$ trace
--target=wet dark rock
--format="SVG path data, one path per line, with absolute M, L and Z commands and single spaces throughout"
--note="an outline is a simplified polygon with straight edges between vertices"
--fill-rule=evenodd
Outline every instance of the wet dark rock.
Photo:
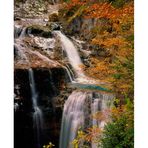
M 68 96 L 68 94 L 66 90 L 67 77 L 64 69 L 62 68 L 55 68 L 49 69 L 42 68 L 38 69 L 33 69 L 34 73 L 35 82 L 37 93 L 38 91 L 38 105 L 42 111 L 43 113 L 44 125 L 43 132 L 41 140 L 41 145 L 48 144 L 49 141 L 51 141 L 58 147 L 59 138 L 61 121 L 62 115 L 62 107 L 64 104 Z M 32 105 L 30 86 L 28 70 L 26 69 L 15 69 L 14 74 L 14 81 L 15 85 L 14 89 L 15 97 L 14 103 L 15 111 L 14 115 L 15 133 L 14 137 L 15 139 L 15 148 L 20 148 L 20 147 L 24 148 L 29 147 L 27 148 L 35 147 L 35 139 L 33 123 L 33 113 L 34 111 Z M 22 145 L 22 142 L 26 144 Z M 60 103 L 63 102 L 62 104 Z
M 50 14 L 48 18 L 49 20 L 49 22 L 58 22 L 59 21 L 59 17 L 57 13 L 52 13 L 54 14 Z
M 32 34 L 36 36 L 39 36 L 47 38 L 52 37 L 51 31 L 49 27 L 37 25 L 34 25 L 27 27 L 27 32 L 30 34 Z
M 57 30 L 61 30 L 62 28 L 60 24 L 58 23 L 50 22 L 52 23 L 48 23 L 47 25 L 52 31 Z
M 16 16 L 14 16 L 14 21 L 20 21 L 22 19 Z

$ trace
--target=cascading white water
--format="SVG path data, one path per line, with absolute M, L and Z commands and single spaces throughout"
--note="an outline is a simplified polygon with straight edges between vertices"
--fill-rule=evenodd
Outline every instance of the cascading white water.
M 73 80 L 74 80 L 75 76 L 72 70 L 69 66 L 70 65 L 66 64 L 65 68 L 66 66 L 71 75 Z
M 82 128 L 84 127 L 85 119 L 85 109 L 84 105 L 87 98 L 87 97 L 86 93 L 82 92 L 73 92 L 69 97 L 64 106 L 63 116 L 62 119 L 62 123 L 60 139 L 60 148 L 70 148 L 72 147 L 71 144 L 72 141 L 76 136 L 78 129 L 82 127 Z
M 31 97 L 34 111 L 33 116 L 33 125 L 35 130 L 35 134 L 37 143 L 37 148 L 38 148 L 42 147 L 40 145 L 40 135 L 42 130 L 43 124 L 43 117 L 41 109 L 38 107 L 37 100 L 38 97 L 35 86 L 33 70 L 31 68 L 28 70 L 30 86 L 31 92 L 32 97 L 31 95 Z M 29 60 L 25 53 L 25 49 L 22 43 L 22 39 L 25 37 L 26 33 L 26 28 L 23 28 L 21 33 L 17 40 L 16 39 L 15 48 L 17 48 L 17 50 L 18 54 L 21 59 L 19 60 L 20 64 L 21 62 L 24 63 L 24 61 L 28 63 L 27 64 L 31 65 L 30 64 Z
M 69 69 L 65 66 L 62 67 L 66 70 L 66 71 L 70 80 L 70 82 L 73 82 L 73 79 Z
M 99 107 L 100 99 L 94 99 L 94 102 L 92 103 L 91 110 L 92 115 L 93 115 L 99 111 Z M 99 128 L 99 121 L 93 118 L 92 121 L 92 125 L 94 126 L 98 126 Z M 92 141 L 91 146 L 91 148 L 97 148 L 97 144 Z
M 60 148 L 72 148 L 72 143 L 71 143 L 77 135 L 77 133 L 80 127 L 82 129 L 87 126 L 88 123 L 86 123 L 86 121 L 88 122 L 92 125 L 93 125 L 97 126 L 101 128 L 104 126 L 103 123 L 98 121 L 94 119 L 91 120 L 90 119 L 89 116 L 101 110 L 102 111 L 103 111 L 111 106 L 112 98 L 113 100 L 113 95 L 106 94 L 100 94 L 96 93 L 99 95 L 97 99 L 96 97 L 95 99 L 91 96 L 93 96 L 91 92 L 85 92 L 75 91 L 67 98 L 69 99 L 65 102 L 62 120 L 61 134 L 60 137 Z M 96 144 L 92 142 L 91 148 L 96 148 L 97 146 Z M 86 120 L 90 120 L 90 121 L 88 121 Z M 90 109 L 90 113 L 89 111 Z
M 91 109 L 92 115 L 99 111 L 99 104 L 101 100 L 99 99 L 94 99 L 93 103 L 92 104 Z M 92 120 L 92 125 L 95 126 L 99 126 L 99 121 L 95 119 Z
M 23 28 L 21 31 L 20 35 L 17 34 L 16 37 L 17 35 L 18 39 L 15 39 L 15 43 L 16 42 L 14 45 L 17 50 L 18 54 L 18 55 L 21 59 L 20 62 L 24 62 L 25 60 L 25 62 L 29 63 L 28 59 L 24 51 L 25 47 L 24 49 L 22 42 L 22 38 L 24 38 L 26 34 L 26 28 Z M 21 61 L 22 59 L 23 61 Z
M 93 115 L 100 111 L 102 112 L 107 110 L 108 109 L 112 107 L 112 102 L 114 101 L 112 101 L 114 97 L 111 93 L 110 95 L 108 94 L 100 94 L 98 98 L 93 99 L 93 101 L 91 105 L 91 114 Z M 99 127 L 100 128 L 104 128 L 105 122 L 106 121 L 100 121 L 94 118 L 92 120 L 92 125 L 95 126 Z M 98 148 L 97 143 L 96 143 L 92 141 L 91 146 L 91 148 Z
M 22 30 L 20 35 L 19 38 L 21 38 L 25 37 L 26 33 L 26 29 L 25 26 Z
M 83 65 L 81 60 L 77 49 L 68 37 L 66 37 L 63 33 L 62 35 L 61 31 L 54 31 L 53 34 L 57 35 L 60 39 L 62 46 L 63 50 L 67 51 L 66 52 L 71 65 L 72 65 L 72 66 L 74 70 L 77 75 L 77 77 L 83 77 L 85 76 L 83 71 L 81 67 Z
M 32 97 L 31 96 L 32 100 L 33 108 L 34 108 L 33 119 L 34 127 L 36 132 L 37 144 L 37 148 L 40 148 L 41 147 L 40 142 L 41 135 L 40 135 L 42 131 L 43 127 L 43 117 L 42 112 L 37 103 L 38 96 L 36 90 L 33 71 L 32 69 L 29 69 L 29 78 L 31 91 Z
M 83 68 L 82 69 L 83 64 L 80 58 L 80 56 L 78 52 L 78 50 L 70 39 L 63 34 L 62 35 L 61 31 L 53 31 L 53 33 L 55 36 L 55 37 L 59 38 L 59 39 L 61 43 L 61 45 L 64 51 L 66 51 L 67 56 L 72 67 L 76 75 L 76 76 L 73 82 L 77 83 L 90 84 L 99 84 L 100 82 L 99 80 L 95 80 L 91 78 L 86 76 L 84 73 Z

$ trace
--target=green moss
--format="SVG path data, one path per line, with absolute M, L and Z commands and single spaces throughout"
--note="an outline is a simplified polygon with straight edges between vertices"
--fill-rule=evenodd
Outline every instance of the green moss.
M 111 2 L 114 7 L 118 8 L 122 7 L 128 2 L 133 1 L 131 0 L 109 0 L 109 2 Z
M 127 36 L 126 39 L 128 41 L 134 41 L 134 34 Z

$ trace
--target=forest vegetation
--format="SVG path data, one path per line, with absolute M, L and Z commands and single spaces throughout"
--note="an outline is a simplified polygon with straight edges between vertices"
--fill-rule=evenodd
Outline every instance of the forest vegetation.
M 83 140 L 86 141 L 86 145 L 83 147 L 89 147 L 88 145 L 92 140 L 96 142 L 101 143 L 101 147 L 106 148 L 134 148 L 134 123 L 133 119 L 134 103 L 134 2 L 131 0 L 84 0 L 86 1 L 78 0 L 68 0 L 64 2 L 64 6 L 61 12 L 66 18 L 68 24 L 78 17 L 85 19 L 96 19 L 101 21 L 103 25 L 102 26 L 94 25 L 89 34 L 92 34 L 92 37 L 87 40 L 93 46 L 98 47 L 94 50 L 101 50 L 105 52 L 105 55 L 101 56 L 94 55 L 90 57 L 91 67 L 83 67 L 86 73 L 93 78 L 101 80 L 110 83 L 110 88 L 116 95 L 113 108 L 105 113 L 110 114 L 111 120 L 108 121 L 103 131 L 96 127 L 91 127 L 83 131 L 79 130 L 77 138 L 73 142 L 74 147 L 78 148 L 80 144 Z M 93 118 L 104 118 L 105 115 L 101 113 L 97 113 Z

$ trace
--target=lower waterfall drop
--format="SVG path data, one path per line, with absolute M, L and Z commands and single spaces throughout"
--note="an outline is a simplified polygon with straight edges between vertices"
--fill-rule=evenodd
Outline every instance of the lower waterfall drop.
M 63 116 L 62 119 L 62 123 L 60 139 L 60 148 L 71 148 L 71 144 L 72 140 L 76 137 L 77 133 L 77 131 L 82 127 L 83 129 L 85 122 L 85 117 L 87 113 L 88 109 L 86 107 L 85 109 L 84 103 L 85 105 L 88 99 L 87 94 L 87 93 L 82 92 L 78 92 L 74 91 L 69 97 L 64 106 Z
M 60 39 L 62 46 L 63 50 L 65 50 L 67 54 L 67 56 L 69 60 L 69 61 L 73 68 L 78 78 L 79 77 L 85 77 L 85 75 L 81 66 L 83 65 L 79 54 L 78 51 L 78 49 L 76 48 L 71 40 L 63 34 L 62 33 L 61 31 L 54 31 L 53 34 L 59 38 L 60 38 Z
M 93 92 L 75 91 L 68 97 L 68 99 L 65 103 L 63 113 L 61 130 L 60 139 L 60 144 L 59 148 L 72 148 L 72 141 L 76 138 L 78 130 L 80 129 L 84 130 L 83 129 L 89 126 L 97 126 L 101 128 L 105 125 L 105 122 L 100 122 L 94 119 L 90 118 L 92 114 L 93 114 L 99 111 L 103 111 L 106 109 L 110 108 L 112 104 L 113 95 L 105 94 L 100 94 L 99 92 L 95 93 L 97 94 L 97 97 L 93 97 Z M 92 143 L 90 146 L 90 148 L 97 148 L 97 146 L 96 144 L 92 142 Z
M 31 91 L 32 97 L 31 96 L 32 100 L 34 112 L 33 115 L 33 124 L 36 134 L 35 132 L 37 143 L 37 148 L 40 148 L 41 146 L 41 140 L 40 142 L 41 135 L 43 128 L 43 117 L 41 109 L 39 108 L 37 102 L 38 96 L 36 90 L 34 78 L 34 74 L 32 69 L 30 67 L 29 72 L 29 78 Z

